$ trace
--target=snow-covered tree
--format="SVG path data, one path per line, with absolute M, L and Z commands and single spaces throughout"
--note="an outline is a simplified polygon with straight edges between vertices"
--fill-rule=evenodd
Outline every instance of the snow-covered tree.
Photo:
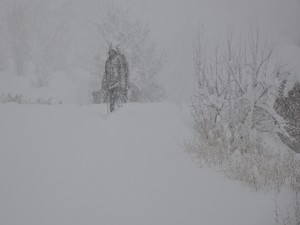
M 294 85 L 292 89 L 288 92 L 287 96 L 284 96 L 284 91 L 286 83 L 285 79 L 280 86 L 278 96 L 275 102 L 274 109 L 288 122 L 289 126 L 286 128 L 289 135 L 294 139 L 292 140 L 291 140 L 287 137 L 281 134 L 280 137 L 290 148 L 296 152 L 300 153 L 300 83 L 298 82 Z
M 2 42 L 9 46 L 6 54 L 6 58 L 10 58 L 13 65 L 13 69 L 18 76 L 23 76 L 27 74 L 29 65 L 34 67 L 35 71 L 29 71 L 36 74 L 36 78 L 33 83 L 37 86 L 44 86 L 47 82 L 49 74 L 55 70 L 61 70 L 64 66 L 69 52 L 68 48 L 70 41 L 66 38 L 68 38 L 67 20 L 69 19 L 66 14 L 67 3 L 55 4 L 50 5 L 52 2 L 31 0 L 24 1 L 20 0 L 1 0 L 1 20 L 0 33 Z
M 6 44 L 7 36 L 6 32 L 7 33 L 5 28 L 6 26 L 4 22 L 5 20 L 5 9 L 4 4 L 1 0 L 0 3 L 0 71 L 5 69 L 6 65 L 6 62 L 8 57 L 7 53 L 7 51 L 8 53 Z
M 122 7 L 112 4 L 104 14 L 101 23 L 97 25 L 100 33 L 102 45 L 98 59 L 100 77 L 103 76 L 104 70 L 104 66 L 110 44 L 118 45 L 125 54 L 129 64 L 130 70 L 130 81 L 135 89 L 138 87 L 139 91 L 134 90 L 134 94 L 140 93 L 142 95 L 138 97 L 138 101 L 156 101 L 165 96 L 164 88 L 158 81 L 157 77 L 162 69 L 165 61 L 163 52 L 159 49 L 157 45 L 150 37 L 150 31 L 147 25 L 139 21 L 132 18 L 129 11 L 122 8 Z
M 261 39 L 258 31 L 254 32 L 250 32 L 245 43 L 241 40 L 235 41 L 232 33 L 225 43 L 218 44 L 211 48 L 204 43 L 200 36 L 195 50 L 195 55 L 194 59 L 197 84 L 195 95 L 193 101 L 193 110 L 198 130 L 207 139 L 212 138 L 214 128 L 219 126 L 227 143 L 227 148 L 232 152 L 239 148 L 240 150 L 247 151 L 251 150 L 249 146 L 242 146 L 247 143 L 254 146 L 260 138 L 259 133 L 270 133 L 274 134 L 281 133 L 286 135 L 285 128 L 285 121 L 276 112 L 273 108 L 275 100 L 279 80 L 287 74 L 283 70 L 274 57 L 275 45 L 266 41 Z
M 23 1 L 13 0 L 11 1 L 4 1 L 3 7 L 4 6 L 6 10 L 5 20 L 7 23 L 7 31 L 9 34 L 10 56 L 14 65 L 15 73 L 19 76 L 25 76 L 27 66 L 29 61 L 30 49 L 30 43 L 29 45 L 30 40 L 29 33 L 28 20 L 27 13 L 30 6 L 30 1 Z
M 64 5 L 59 5 L 55 7 L 50 7 L 46 4 L 36 4 L 31 10 L 32 15 L 30 23 L 31 41 L 31 59 L 35 65 L 35 69 L 36 77 L 33 81 L 34 86 L 41 87 L 47 85 L 49 78 L 50 74 L 55 71 L 65 69 L 70 43 L 68 39 L 68 23 L 64 10 L 65 9 Z

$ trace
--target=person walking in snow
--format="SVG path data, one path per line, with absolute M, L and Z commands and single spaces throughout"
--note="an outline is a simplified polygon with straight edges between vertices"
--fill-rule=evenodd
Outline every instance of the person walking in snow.
M 128 99 L 128 90 L 129 86 L 128 83 L 129 73 L 128 64 L 125 55 L 121 53 L 121 51 L 117 45 L 116 50 L 110 45 L 108 53 L 108 57 L 105 64 L 105 73 L 102 82 L 102 88 L 101 86 L 102 91 L 103 101 L 109 104 L 109 109 L 112 113 L 115 109 L 116 103 L 118 106 L 123 103 L 126 103 Z

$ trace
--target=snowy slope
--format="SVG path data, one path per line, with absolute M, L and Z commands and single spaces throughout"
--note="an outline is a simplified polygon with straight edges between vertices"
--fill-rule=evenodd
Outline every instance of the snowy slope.
M 271 196 L 258 193 L 254 193 L 236 183 L 226 180 L 221 174 L 196 167 L 191 158 L 183 149 L 183 142 L 191 137 L 192 122 L 187 108 L 165 103 L 155 104 L 128 104 L 113 114 L 107 115 L 105 105 L 82 106 L 70 105 L 43 106 L 37 105 L 20 105 L 9 103 L 0 105 L 0 225 L 153 225 L 215 225 L 219 224 L 244 225 L 274 224 L 274 211 Z

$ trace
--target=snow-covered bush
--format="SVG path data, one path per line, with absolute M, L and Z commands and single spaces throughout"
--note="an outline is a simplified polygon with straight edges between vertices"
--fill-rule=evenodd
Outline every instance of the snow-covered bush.
M 300 153 L 300 83 L 298 82 L 294 85 L 292 89 L 289 91 L 287 96 L 284 96 L 284 91 L 286 83 L 286 80 L 284 80 L 281 85 L 279 91 L 279 93 L 274 106 L 275 110 L 288 122 L 289 126 L 287 127 L 287 131 L 289 134 L 293 139 L 294 140 L 291 140 L 287 137 L 283 135 L 280 135 L 280 137 L 283 141 L 285 143 L 293 150 L 298 153 Z
M 30 98 L 26 97 L 21 94 L 16 94 L 14 95 L 10 93 L 6 94 L 1 94 L 0 97 L 0 103 L 8 103 L 27 104 L 40 104 L 47 105 L 62 104 L 62 101 L 56 101 L 51 98 Z
M 283 186 L 287 186 L 299 194 L 299 177 L 297 170 L 300 166 L 300 162 L 295 153 L 288 148 L 280 141 L 278 134 L 290 138 L 287 130 L 288 124 L 273 108 L 281 81 L 287 78 L 288 74 L 276 58 L 276 45 L 262 38 L 259 31 L 250 31 L 246 37 L 237 38 L 231 33 L 225 42 L 211 46 L 205 39 L 203 34 L 199 35 L 195 48 L 194 59 L 196 82 L 196 86 L 191 108 L 195 126 L 196 134 L 194 140 L 187 145 L 187 150 L 195 154 L 198 161 L 222 171 L 229 178 L 240 181 L 255 190 L 274 191 L 278 192 Z M 295 205 L 299 203 L 298 199 Z

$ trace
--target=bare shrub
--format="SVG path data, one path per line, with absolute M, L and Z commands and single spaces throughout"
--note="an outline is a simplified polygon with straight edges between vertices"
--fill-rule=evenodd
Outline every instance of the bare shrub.
M 34 99 L 26 97 L 21 94 L 16 94 L 14 95 L 10 93 L 6 94 L 1 94 L 0 97 L 0 103 L 8 103 L 27 104 L 40 104 L 47 105 L 62 104 L 62 101 L 56 101 L 51 98 L 36 98 Z

